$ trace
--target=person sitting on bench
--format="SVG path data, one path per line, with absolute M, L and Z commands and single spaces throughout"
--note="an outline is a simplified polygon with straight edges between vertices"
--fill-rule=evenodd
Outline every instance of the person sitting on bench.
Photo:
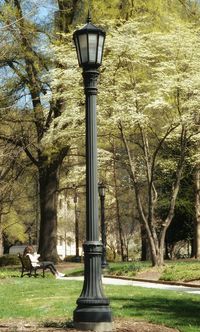
M 30 258 L 31 263 L 33 267 L 40 266 L 40 267 L 44 267 L 44 269 L 49 268 L 52 273 L 57 279 L 65 276 L 63 274 L 59 272 L 58 272 L 53 262 L 49 261 L 39 261 L 40 254 L 37 254 L 37 252 L 35 252 L 33 247 L 30 245 L 24 249 L 23 255 L 24 257 L 27 256 Z

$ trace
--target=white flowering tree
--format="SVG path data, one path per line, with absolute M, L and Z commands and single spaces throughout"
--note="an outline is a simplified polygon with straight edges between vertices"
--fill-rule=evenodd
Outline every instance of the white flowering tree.
M 59 184 L 59 173 L 64 158 L 78 148 L 82 149 L 84 141 L 84 122 L 83 95 L 81 77 L 77 70 L 76 56 L 71 43 L 71 36 L 60 35 L 59 41 L 64 42 L 62 47 L 50 48 L 51 37 L 43 29 L 39 17 L 33 16 L 40 6 L 39 2 L 35 0 L 27 4 L 23 1 L 1 0 L 0 26 L 3 37 L 1 45 L 3 50 L 0 55 L 1 69 L 5 79 L 2 83 L 3 97 L 9 101 L 9 115 L 7 119 L 9 130 L 1 129 L 1 141 L 23 150 L 24 154 L 34 166 L 38 175 L 40 191 L 40 231 L 39 252 L 44 259 L 56 259 L 57 213 L 57 195 Z M 177 41 L 176 34 L 156 34 L 147 34 L 142 23 L 128 22 L 109 31 L 107 41 L 107 59 L 104 63 L 104 73 L 101 79 L 102 85 L 99 96 L 100 108 L 100 120 L 102 131 L 106 131 L 122 140 L 128 157 L 126 161 L 135 188 L 141 219 L 146 226 L 152 249 L 157 254 L 154 243 L 159 242 L 153 225 L 155 220 L 156 192 L 155 166 L 159 164 L 162 169 L 166 169 L 166 161 L 161 159 L 159 153 L 166 142 L 174 142 L 182 132 L 182 138 L 188 138 L 188 126 L 192 117 L 186 117 L 184 107 L 191 109 L 191 102 L 197 100 L 197 95 L 184 99 L 184 104 L 176 105 L 174 97 L 174 90 L 177 83 L 177 75 L 179 75 L 181 84 L 185 81 L 189 87 L 190 81 L 180 75 L 185 71 L 184 66 L 177 71 L 174 60 L 177 50 L 181 49 L 173 39 Z M 119 0 L 114 0 L 111 7 L 109 2 L 98 4 L 97 16 L 103 13 L 109 18 L 122 17 L 126 20 L 140 11 L 150 12 L 152 17 L 141 17 L 148 29 L 152 29 L 150 22 L 155 16 L 154 6 L 159 9 L 156 27 L 160 24 L 161 12 L 168 8 L 165 1 L 147 1 L 141 5 L 137 0 L 137 5 Z M 77 21 L 80 14 L 84 14 L 85 9 L 83 0 L 57 0 L 56 3 L 60 12 L 55 15 L 57 24 L 60 31 L 68 32 L 71 24 Z M 147 185 L 148 204 L 140 205 L 140 184 Z M 190 53 L 185 50 L 178 60 L 183 63 L 185 53 L 185 62 L 189 63 Z M 197 40 L 196 34 L 191 35 L 190 45 L 194 46 Z M 165 32 L 173 23 L 168 18 L 165 24 Z M 110 159 L 110 155 L 105 148 L 101 157 Z M 180 86 L 179 93 L 182 102 L 182 95 L 187 96 Z M 170 164 L 173 169 L 178 161 L 173 159 Z M 185 144 L 180 151 L 184 157 Z M 191 67 L 187 66 L 186 72 L 191 73 Z M 196 60 L 192 57 L 193 67 Z M 96 1 L 92 1 L 92 5 L 96 6 Z M 196 77 L 196 87 L 198 84 L 198 77 Z M 194 88 L 194 80 L 190 86 Z M 181 175 L 182 163 L 179 168 Z M 180 184 L 177 179 L 177 189 Z M 112 25 L 111 20 L 107 26 Z M 181 113 L 177 110 L 181 107 Z M 162 111 L 162 119 L 159 118 Z M 144 207 L 148 206 L 148 212 Z
M 163 260 L 165 236 L 174 214 L 174 210 L 184 166 L 185 159 L 190 154 L 188 148 L 192 141 L 198 139 L 198 129 L 195 119 L 199 112 L 199 80 L 200 68 L 199 64 L 200 46 L 198 31 L 191 27 L 176 25 L 173 31 L 165 33 L 158 32 L 146 33 L 143 24 L 129 21 L 114 31 L 107 39 L 107 54 L 106 69 L 103 76 L 101 99 L 101 122 L 104 129 L 109 127 L 110 132 L 117 136 L 117 127 L 127 154 L 126 164 L 133 183 L 140 219 L 146 230 L 150 246 L 153 265 L 163 265 Z M 171 192 L 168 199 L 168 212 L 162 221 L 157 212 L 160 196 L 164 188 L 159 188 L 159 178 L 166 173 L 171 179 Z M 176 155 L 168 156 L 164 151 L 168 145 L 176 145 Z

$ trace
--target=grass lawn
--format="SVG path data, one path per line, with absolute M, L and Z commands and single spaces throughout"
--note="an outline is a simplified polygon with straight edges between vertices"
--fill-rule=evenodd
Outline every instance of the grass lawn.
M 161 277 L 162 280 L 169 281 L 185 281 L 200 280 L 200 261 L 192 260 L 185 260 L 180 261 L 170 261 L 166 262 Z
M 114 316 L 119 317 L 130 317 L 158 324 L 162 324 L 169 327 L 173 327 L 178 329 L 182 332 L 200 332 L 200 317 L 199 313 L 200 307 L 200 295 L 190 295 L 179 292 L 140 288 L 125 286 L 115 287 L 111 286 L 106 289 L 106 294 L 110 299 L 113 310 Z
M 73 315 L 73 311 L 76 307 L 76 301 L 79 296 L 82 289 L 82 282 L 75 281 L 59 280 L 54 279 L 54 277 L 50 275 L 44 279 L 40 277 L 37 278 L 19 277 L 19 272 L 15 270 L 0 269 L 0 320 L 20 319 L 35 320 L 39 322 L 51 322 L 71 320 Z M 126 286 L 107 286 L 105 288 L 105 294 L 110 300 L 114 318 L 121 317 L 150 322 L 176 328 L 183 332 L 200 332 L 200 295 L 185 294 L 180 292 L 155 290 L 156 289 L 149 289 Z
M 109 268 L 106 270 L 106 274 L 116 276 L 137 277 L 138 272 L 150 271 L 154 271 L 156 270 L 160 272 L 160 280 L 169 281 L 186 281 L 184 282 L 195 280 L 200 280 L 200 261 L 194 260 L 178 260 L 176 261 L 165 261 L 165 265 L 161 268 L 152 268 L 151 262 L 135 262 L 113 263 L 109 264 Z

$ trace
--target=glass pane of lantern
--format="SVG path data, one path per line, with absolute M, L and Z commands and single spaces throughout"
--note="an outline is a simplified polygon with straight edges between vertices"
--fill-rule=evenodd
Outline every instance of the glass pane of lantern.
M 103 47 L 104 37 L 100 35 L 99 37 L 98 52 L 97 59 L 97 63 L 98 63 L 100 64 L 102 60 L 102 55 Z
M 81 64 L 80 52 L 79 47 L 78 39 L 79 38 L 75 37 L 75 42 L 76 48 L 78 59 L 79 64 Z
M 89 41 L 89 62 L 96 62 L 96 58 L 97 46 L 97 35 L 95 34 L 90 34 L 88 35 Z
M 82 63 L 88 62 L 88 55 L 87 40 L 87 35 L 85 34 L 81 34 L 83 35 L 79 35 L 78 39 L 79 38 L 80 51 L 81 55 Z

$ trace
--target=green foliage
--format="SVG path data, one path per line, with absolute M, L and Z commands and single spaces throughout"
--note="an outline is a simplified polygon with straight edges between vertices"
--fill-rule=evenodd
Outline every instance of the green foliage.
M 100 1 L 96 0 L 91 0 L 91 6 L 92 16 L 95 22 L 101 22 L 101 20 L 108 20 L 110 21 L 109 25 L 114 22 L 118 25 L 120 20 L 127 21 L 131 19 L 144 20 L 147 28 L 153 30 L 164 30 L 168 29 L 171 21 L 171 17 L 173 17 L 178 21 L 184 21 L 193 20 L 197 19 L 199 11 L 198 5 L 195 6 L 195 1 L 163 0 L 144 0 L 146 1 L 136 0 L 133 1 L 129 0 L 104 0 Z M 85 8 L 85 18 L 87 14 L 87 8 Z
M 190 200 L 185 197 L 186 198 L 182 197 L 177 199 L 174 215 L 172 222 L 169 227 L 167 231 L 167 243 L 174 243 L 183 240 L 187 241 L 193 239 L 194 233 L 194 220 L 195 218 L 194 203 L 191 198 Z M 160 217 L 164 219 L 164 217 L 167 213 L 168 209 L 168 205 L 169 203 L 167 199 L 164 199 L 159 202 L 159 206 L 158 213 Z
M 194 195 L 195 195 L 194 191 L 193 178 L 191 175 L 191 171 L 189 166 L 187 165 L 184 172 L 184 176 L 182 177 L 180 191 L 177 199 L 173 217 L 172 222 L 169 227 L 166 234 L 166 244 L 171 244 L 172 248 L 175 243 L 179 241 L 191 241 L 194 237 L 195 215 L 194 202 L 195 200 Z M 169 175 L 161 177 L 159 186 L 162 191 L 162 197 L 159 201 L 157 213 L 163 220 L 166 217 L 169 205 L 168 197 L 170 193 L 170 183 L 174 176 L 173 170 Z
M 6 266 L 19 265 L 19 257 L 18 259 L 17 255 L 13 255 L 7 254 L 8 255 L 4 255 L 0 257 L 0 265 L 1 267 Z
M 98 22 L 103 18 L 107 20 L 116 20 L 117 17 L 123 17 L 126 11 L 128 1 L 126 0 L 123 1 L 124 4 L 120 6 L 122 3 L 120 0 L 101 0 L 103 1 L 92 0 L 91 3 L 91 9 L 92 17 L 94 18 L 94 22 Z M 97 4 L 98 2 L 98 6 Z
M 18 241 L 24 242 L 27 238 L 27 234 L 25 233 L 26 227 L 21 221 L 21 217 L 16 211 L 12 209 L 8 216 L 6 216 L 3 230 L 4 234 L 9 237 L 9 242 L 12 244 Z

